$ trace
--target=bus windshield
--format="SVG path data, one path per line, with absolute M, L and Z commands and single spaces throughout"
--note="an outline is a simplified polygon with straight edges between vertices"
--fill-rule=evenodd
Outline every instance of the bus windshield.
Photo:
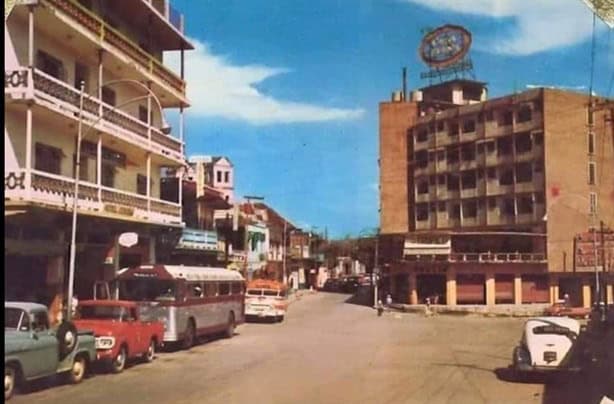
M 177 292 L 176 283 L 168 280 L 146 279 L 140 279 L 136 280 L 124 280 L 119 283 L 119 294 L 121 300 L 140 301 L 175 301 L 177 298 Z

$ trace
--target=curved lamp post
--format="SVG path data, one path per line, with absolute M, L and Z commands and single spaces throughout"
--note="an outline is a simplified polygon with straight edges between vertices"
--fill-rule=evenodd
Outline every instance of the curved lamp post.
M 83 138 L 88 135 L 93 128 L 106 116 L 101 112 L 99 117 L 89 125 L 85 133 L 83 133 L 83 106 L 85 94 L 84 91 L 85 82 L 81 80 L 80 88 L 79 115 L 77 145 L 74 175 L 74 188 L 72 212 L 69 276 L 67 302 L 67 320 L 70 321 L 72 317 L 72 304 L 74 284 L 75 263 L 76 255 L 76 238 L 77 220 L 78 198 L 80 175 L 81 145 Z M 131 83 L 139 86 L 147 92 L 147 95 L 135 97 L 113 107 L 114 110 L 133 102 L 144 99 L 154 99 L 160 110 L 160 114 L 162 121 L 161 132 L 165 134 L 169 134 L 171 129 L 164 118 L 163 111 L 160 101 L 150 88 L 138 81 L 133 79 L 117 79 L 98 86 L 96 91 L 106 86 L 122 83 Z M 151 126 L 151 115 L 149 110 L 148 125 Z
M 591 203 L 589 199 L 582 195 L 573 193 L 569 194 L 561 195 L 558 199 L 547 205 L 545 214 L 542 219 L 543 221 L 547 221 L 548 210 L 565 198 L 570 198 L 572 197 L 580 199 L 588 203 L 589 207 L 589 211 L 591 218 L 591 225 L 593 229 L 593 243 L 594 261 L 595 283 L 595 297 L 593 300 L 598 303 L 601 299 L 601 291 L 599 278 L 598 265 L 597 236 L 597 209 L 596 204 L 594 211 L 590 212 L 591 207 Z M 574 210 L 574 207 L 567 205 L 563 205 Z M 604 267 L 605 270 L 605 263 L 601 263 Z M 576 252 L 574 250 L 574 257 Z

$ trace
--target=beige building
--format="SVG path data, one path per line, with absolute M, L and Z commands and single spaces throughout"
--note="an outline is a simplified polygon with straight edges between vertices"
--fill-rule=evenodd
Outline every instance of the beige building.
M 166 201 L 160 197 L 160 174 L 163 167 L 180 167 L 184 164 L 183 111 L 188 105 L 185 81 L 163 64 L 163 51 L 181 51 L 183 73 L 183 52 L 193 48 L 183 33 L 183 17 L 170 7 L 169 0 L 129 0 L 118 2 L 95 0 L 41 0 L 37 1 L 18 1 L 5 20 L 5 239 L 5 292 L 8 298 L 31 299 L 47 304 L 65 290 L 69 251 L 78 129 L 81 121 L 83 137 L 81 146 L 80 187 L 78 198 L 77 255 L 75 291 L 80 298 L 91 296 L 93 281 L 111 278 L 118 267 L 156 261 L 156 251 L 177 238 L 172 235 L 182 228 L 181 203 Z M 170 134 L 164 129 L 163 109 L 179 109 L 181 124 Z M 138 244 L 129 248 L 118 245 L 118 236 L 126 231 L 139 233 Z M 80 83 L 85 83 L 83 103 L 80 110 Z
M 430 297 L 449 304 L 546 303 L 556 301 L 568 293 L 576 305 L 590 305 L 599 287 L 612 300 L 612 263 L 598 261 L 598 271 L 611 270 L 601 276 L 609 284 L 596 287 L 594 266 L 576 265 L 577 250 L 575 240 L 603 220 L 606 228 L 614 229 L 614 106 L 613 101 L 571 92 L 542 88 L 488 100 L 485 83 L 467 80 L 454 80 L 416 90 L 408 100 L 397 93 L 391 102 L 380 103 L 380 218 L 387 283 L 397 300 L 418 303 Z

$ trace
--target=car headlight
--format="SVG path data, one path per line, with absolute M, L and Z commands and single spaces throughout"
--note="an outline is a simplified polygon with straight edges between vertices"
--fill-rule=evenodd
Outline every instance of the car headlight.
M 95 345 L 96 349 L 110 349 L 114 347 L 115 343 L 115 338 L 113 337 L 108 336 L 104 337 L 96 337 L 95 341 Z

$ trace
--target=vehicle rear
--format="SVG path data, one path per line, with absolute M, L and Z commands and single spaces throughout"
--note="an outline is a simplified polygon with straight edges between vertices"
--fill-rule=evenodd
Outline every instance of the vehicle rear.
M 288 304 L 287 289 L 280 283 L 268 281 L 270 282 L 253 282 L 248 284 L 246 294 L 245 314 L 246 318 L 251 319 L 257 318 L 264 319 L 273 319 L 278 321 L 282 321 L 286 312 Z

